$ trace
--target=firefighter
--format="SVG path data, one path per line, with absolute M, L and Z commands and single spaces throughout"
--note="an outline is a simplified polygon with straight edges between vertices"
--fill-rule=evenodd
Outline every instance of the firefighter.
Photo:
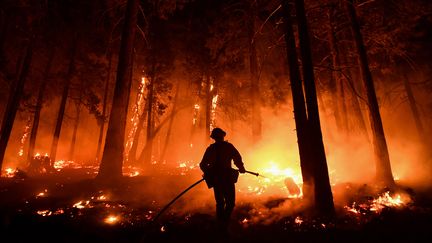
M 209 188 L 213 188 L 216 205 L 216 216 L 219 230 L 227 232 L 228 225 L 230 217 L 235 205 L 235 184 L 237 181 L 239 173 L 245 173 L 246 171 L 240 154 L 236 148 L 230 143 L 224 140 L 227 133 L 220 128 L 214 128 L 212 131 L 210 136 L 215 142 L 208 147 L 205 152 L 200 165 L 201 170 L 204 172 L 204 178 Z M 231 163 L 232 159 L 238 170 L 236 170 L 231 167 Z

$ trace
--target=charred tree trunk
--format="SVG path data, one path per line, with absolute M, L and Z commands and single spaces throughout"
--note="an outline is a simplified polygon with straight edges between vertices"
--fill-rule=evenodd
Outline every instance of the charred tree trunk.
M 70 86 L 75 70 L 75 61 L 77 49 L 78 42 L 78 38 L 73 41 L 73 46 L 71 50 L 71 55 L 68 70 L 67 76 L 65 82 L 66 82 L 63 89 L 60 105 L 55 128 L 52 141 L 50 155 L 51 163 L 54 163 L 56 159 L 57 148 L 62 126 L 66 108 L 66 105 L 68 97 Z
M 29 147 L 27 155 L 27 161 L 30 163 L 34 154 L 35 147 L 38 129 L 39 127 L 40 115 L 43 103 L 43 100 L 50 72 L 54 58 L 55 54 L 55 48 L 51 48 L 50 52 L 44 73 L 44 75 L 40 85 L 37 99 L 36 104 L 33 122 L 31 130 L 29 143 Z
M 262 124 L 261 119 L 260 100 L 258 68 L 257 53 L 256 49 L 255 34 L 255 27 L 256 5 L 256 0 L 251 5 L 251 9 L 249 18 L 249 53 L 250 75 L 251 89 L 250 94 L 251 92 L 252 122 L 251 120 L 252 128 L 252 134 L 253 142 L 259 141 L 261 137 Z
M 369 67 L 366 50 L 358 21 L 355 8 L 353 4 L 353 0 L 349 0 L 344 2 L 351 24 L 351 28 L 358 54 L 358 61 L 361 71 L 361 75 L 366 92 L 368 102 L 369 114 L 371 125 L 375 157 L 376 157 L 376 174 L 377 180 L 388 186 L 394 186 L 394 179 L 392 173 L 388 149 L 383 127 L 377 99 L 372 76 Z
M 334 213 L 334 206 L 328 171 L 325 151 L 322 136 L 317 99 L 315 81 L 313 70 L 313 66 L 307 22 L 303 0 L 295 0 L 296 12 L 298 24 L 300 50 L 302 61 L 304 83 L 308 120 L 308 127 L 310 131 L 310 141 L 311 151 L 313 155 L 313 165 L 314 185 L 315 203 L 318 210 L 324 213 Z
M 287 65 L 288 63 L 290 82 L 293 102 L 294 114 L 294 118 L 296 126 L 296 132 L 299 151 L 301 169 L 303 181 L 303 194 L 305 199 L 312 201 L 313 199 L 313 176 L 310 157 L 311 154 L 308 146 L 308 137 L 307 118 L 304 95 L 303 90 L 296 48 L 293 26 L 291 18 L 291 7 L 287 1 L 282 1 L 285 34 L 285 38 L 287 55 Z
M 136 29 L 138 8 L 139 0 L 128 0 L 126 9 L 125 22 L 123 29 L 117 72 L 116 83 L 114 92 L 113 103 L 110 116 L 102 160 L 99 169 L 98 178 L 105 180 L 114 180 L 122 177 L 122 171 L 125 135 L 128 107 L 131 85 L 131 77 L 133 62 L 133 51 Z
M 113 55 L 114 56 L 110 50 L 108 56 L 109 62 L 107 70 L 107 77 L 105 82 L 105 86 L 103 99 L 102 116 L 103 120 L 100 121 L 100 127 L 99 132 L 97 149 L 96 154 L 96 161 L 99 162 L 100 155 L 101 151 L 103 138 L 105 125 L 105 120 L 107 107 L 107 103 L 109 90 L 109 86 L 111 78 L 111 71 Z
M 19 107 L 21 96 L 22 98 L 25 82 L 27 77 L 29 73 L 32 60 L 33 50 L 33 38 L 31 38 L 27 47 L 23 61 L 21 70 L 17 79 L 10 92 L 3 120 L 2 121 L 1 131 L 0 138 L 0 170 L 1 170 L 7 146 L 12 129 L 14 123 L 15 117 Z

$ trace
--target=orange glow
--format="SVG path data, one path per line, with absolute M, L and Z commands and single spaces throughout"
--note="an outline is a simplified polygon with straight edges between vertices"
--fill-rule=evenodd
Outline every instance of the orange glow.
M 110 224 L 115 224 L 119 222 L 120 221 L 120 217 L 115 215 L 111 215 L 107 216 L 104 220 L 105 223 Z

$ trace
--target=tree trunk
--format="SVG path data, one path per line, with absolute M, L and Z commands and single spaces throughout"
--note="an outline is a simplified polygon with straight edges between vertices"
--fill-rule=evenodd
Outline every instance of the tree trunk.
M 140 156 L 139 161 L 145 164 L 146 165 L 150 165 L 152 161 L 151 162 L 152 157 L 153 143 L 154 133 L 153 135 L 154 123 L 153 113 L 154 93 L 154 86 L 155 76 L 153 73 L 153 75 L 149 81 L 147 97 L 147 119 L 146 142 L 143 150 Z
M 113 103 L 109 121 L 103 155 L 99 170 L 98 177 L 103 180 L 115 180 L 122 177 L 122 171 L 125 135 L 128 107 L 131 85 L 131 77 L 133 62 L 133 51 L 136 29 L 138 8 L 139 0 L 128 0 L 126 9 L 125 22 L 122 35 L 117 72 L 116 83 L 114 92 Z
M 10 18 L 8 14 L 3 15 L 0 17 L 2 18 L 0 24 L 0 67 L 0 71 L 3 71 L 5 68 L 7 61 L 6 62 L 6 57 L 4 49 L 4 44 L 5 44 L 8 31 L 9 24 L 13 22 L 8 20 L 10 19 Z
M 351 23 L 351 29 L 355 42 L 356 47 L 358 54 L 358 61 L 361 71 L 361 75 L 367 96 L 373 141 L 375 157 L 376 157 L 376 174 L 377 180 L 387 186 L 394 186 L 394 179 L 392 173 L 388 150 L 385 136 L 376 95 L 372 76 L 369 67 L 366 50 L 364 44 L 357 17 L 355 8 L 353 4 L 353 0 L 344 1 Z
M 101 151 L 103 138 L 105 125 L 105 121 L 108 99 L 109 87 L 111 76 L 111 71 L 113 55 L 111 49 L 108 56 L 109 62 L 107 70 L 107 77 L 105 82 L 105 86 L 103 100 L 102 115 L 103 119 L 100 123 L 100 127 L 99 132 L 97 149 L 96 154 L 96 162 L 99 162 L 100 155 Z
M 404 85 L 408 100 L 411 111 L 412 111 L 415 124 L 418 133 L 419 139 L 425 142 L 427 138 L 425 138 L 425 132 L 423 124 L 420 117 L 420 114 L 417 107 L 416 102 L 411 86 L 409 82 L 408 77 L 405 73 L 403 79 Z
M 351 104 L 354 117 L 354 127 L 358 126 L 358 130 L 360 134 L 362 134 L 367 141 L 370 141 L 366 124 L 363 114 L 360 102 L 359 101 L 360 97 L 359 97 L 362 92 L 357 88 L 356 84 L 358 84 L 357 76 L 352 72 L 351 68 L 348 68 L 344 80 L 350 85 L 349 90 L 350 90 L 349 94 L 351 97 Z M 345 55 L 341 55 L 342 58 L 345 65 L 348 65 L 347 56 L 346 52 Z M 341 82 L 343 82 L 342 79 Z
M 204 141 L 207 142 L 209 141 L 209 137 L 211 128 L 211 118 L 212 102 L 212 98 L 211 81 L 211 77 L 207 72 L 206 80 L 205 89 L 205 128 Z
M 18 110 L 20 102 L 23 92 L 26 79 L 29 73 L 32 60 L 33 50 L 33 38 L 31 38 L 27 47 L 23 61 L 22 67 L 17 80 L 14 85 L 12 85 L 11 91 L 9 96 L 7 105 L 2 122 L 0 138 L 0 172 L 2 167 L 2 166 L 8 142 L 13 126 L 16 114 Z
M 29 147 L 27 155 L 27 162 L 30 163 L 35 153 L 34 151 L 35 149 L 37 134 L 39 125 L 41 109 L 42 109 L 44 95 L 45 93 L 46 87 L 54 58 L 55 54 L 55 48 L 51 48 L 50 51 L 43 78 L 40 85 L 37 99 L 36 104 L 32 127 L 31 130 L 29 143 Z
M 70 146 L 68 159 L 70 160 L 70 161 L 74 159 L 74 155 L 76 142 L 77 133 L 80 119 L 81 107 L 81 101 L 82 97 L 81 94 L 79 100 L 75 103 L 76 111 L 76 116 L 75 118 L 73 132 Z
M 328 20 L 327 33 L 328 39 L 331 55 L 331 61 L 332 69 L 330 78 L 329 83 L 329 89 L 331 93 L 331 107 L 333 108 L 333 112 L 336 124 L 338 129 L 342 131 L 346 130 L 343 124 L 341 115 L 340 110 L 340 106 L 341 102 L 339 97 L 340 91 L 339 81 L 341 80 L 339 75 L 340 71 L 338 70 L 340 66 L 339 53 L 337 47 L 337 42 L 334 27 L 334 12 L 335 10 L 333 6 L 330 6 L 328 10 Z
M 252 1 L 251 8 L 249 19 L 249 49 L 250 73 L 251 91 L 250 89 L 251 97 L 251 102 L 252 114 L 251 118 L 252 132 L 252 136 L 253 142 L 259 141 L 261 137 L 262 124 L 261 120 L 260 99 L 258 69 L 257 53 L 256 49 L 255 34 L 255 27 L 256 5 L 256 1 Z
M 144 126 L 144 122 L 146 117 L 147 111 L 147 109 L 148 108 L 144 109 L 141 115 L 140 115 L 136 130 L 134 134 L 133 142 L 128 154 L 128 162 L 131 164 L 135 164 L 137 161 L 137 153 L 139 138 Z
M 291 8 L 289 5 L 288 1 L 282 1 L 283 9 L 284 13 L 283 14 L 284 21 L 285 37 L 287 56 L 287 62 L 289 70 L 290 81 L 293 103 L 294 113 L 294 117 L 296 128 L 296 132 L 299 151 L 301 169 L 303 181 L 303 194 L 305 199 L 311 201 L 313 200 L 313 176 L 310 157 L 311 154 L 308 145 L 308 138 L 307 117 L 304 96 L 300 73 L 293 27 L 291 16 Z
M 170 140 L 172 129 L 175 117 L 173 114 L 170 118 L 167 133 L 167 135 L 166 135 L 164 144 L 160 158 L 160 161 L 163 161 L 165 158 L 166 153 Z M 175 113 L 177 109 L 179 92 L 180 88 L 180 82 L 178 82 L 177 85 L 176 91 L 173 103 L 172 112 Z
M 70 55 L 71 55 L 65 84 L 63 90 L 60 105 L 55 128 L 52 141 L 50 155 L 51 163 L 54 163 L 56 160 L 56 156 L 58 144 L 64 117 L 69 90 L 70 86 L 75 70 L 75 61 L 77 49 L 78 41 L 77 37 L 73 42 L 71 51 Z
M 317 208 L 320 212 L 334 214 L 334 206 L 328 171 L 326 158 L 321 129 L 318 106 L 313 68 L 312 57 L 310 47 L 310 42 L 303 0 L 295 0 L 296 11 L 298 24 L 300 51 L 302 59 L 303 75 L 308 118 L 308 126 L 311 136 L 309 136 L 310 140 L 311 151 L 313 155 L 313 167 L 315 203 Z

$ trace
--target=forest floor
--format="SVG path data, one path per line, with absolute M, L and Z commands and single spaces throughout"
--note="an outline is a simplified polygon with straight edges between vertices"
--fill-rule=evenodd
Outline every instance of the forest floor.
M 84 170 L 73 169 L 54 174 L 28 178 L 0 178 L 0 224 L 1 242 L 430 242 L 432 235 L 432 188 L 414 188 L 402 187 L 404 193 L 402 198 L 393 197 L 394 205 L 379 201 L 385 199 L 386 193 L 380 194 L 365 185 L 344 184 L 335 186 L 333 190 L 336 198 L 341 193 L 346 194 L 346 205 L 336 205 L 336 216 L 331 219 L 324 219 L 310 214 L 297 205 L 302 205 L 301 199 L 277 197 L 269 197 L 258 200 L 238 200 L 229 229 L 229 235 L 222 237 L 215 229 L 214 210 L 213 205 L 204 203 L 199 209 L 193 209 L 194 199 L 201 192 L 211 197 L 212 193 L 202 186 L 178 201 L 155 222 L 153 220 L 161 208 L 172 198 L 195 181 L 189 177 L 178 175 L 125 177 L 123 181 L 115 186 L 101 185 Z M 163 190 L 165 197 L 158 197 Z M 377 201 L 377 195 L 382 195 L 381 199 Z M 398 203 L 405 200 L 403 205 Z

